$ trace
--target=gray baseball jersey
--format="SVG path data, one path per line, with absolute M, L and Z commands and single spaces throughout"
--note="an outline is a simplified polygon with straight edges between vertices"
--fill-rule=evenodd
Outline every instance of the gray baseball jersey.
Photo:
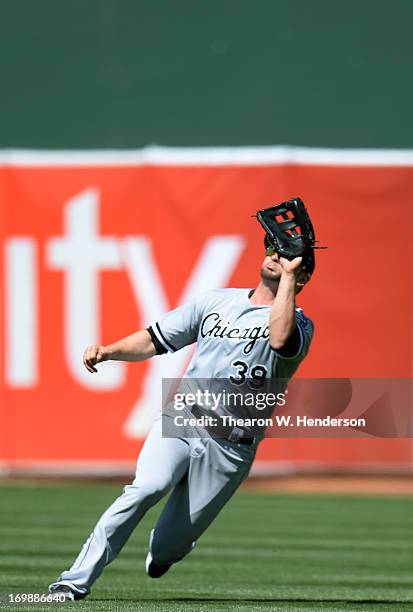
M 158 353 L 173 352 L 185 346 L 197 342 L 196 350 L 183 377 L 198 381 L 225 379 L 235 388 L 241 389 L 244 383 L 265 383 L 267 392 L 271 384 L 270 380 L 279 379 L 286 383 L 277 390 L 284 389 L 286 385 L 308 352 L 313 333 L 313 324 L 300 308 L 296 308 L 296 328 L 286 345 L 279 350 L 274 350 L 269 344 L 269 318 L 270 306 L 252 304 L 249 298 L 253 290 L 225 288 L 205 292 L 190 302 L 168 313 L 153 325 L 148 328 Z M 228 414 L 235 413 L 229 409 Z
M 273 350 L 269 343 L 269 316 L 270 306 L 252 304 L 249 296 L 253 292 L 249 289 L 222 288 L 202 293 L 192 301 L 169 312 L 149 328 L 158 353 L 173 352 L 185 346 L 197 342 L 197 348 L 184 376 L 198 378 L 251 377 L 254 366 L 260 366 L 267 377 L 291 378 L 308 351 L 313 333 L 313 323 L 303 312 L 301 308 L 296 308 L 296 327 L 293 350 Z M 242 361 L 248 368 L 248 372 L 244 366 L 233 365 Z

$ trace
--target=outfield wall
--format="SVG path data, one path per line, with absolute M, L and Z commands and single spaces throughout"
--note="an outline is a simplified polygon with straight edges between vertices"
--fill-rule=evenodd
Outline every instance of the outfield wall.
M 83 346 L 95 342 L 108 343 L 154 321 L 165 312 L 203 291 L 220 286 L 254 287 L 263 253 L 262 231 L 252 216 L 257 209 L 300 195 L 310 210 L 319 237 L 330 249 L 318 254 L 316 274 L 298 301 L 315 323 L 315 338 L 309 355 L 298 371 L 298 377 L 409 378 L 412 372 L 412 243 L 413 151 L 337 150 L 273 147 L 178 149 L 150 147 L 141 150 L 64 152 L 0 151 L 1 364 L 0 417 L 0 464 L 3 471 L 119 473 L 130 470 L 160 402 L 160 379 L 180 376 L 192 353 L 190 348 L 140 364 L 106 363 L 92 376 L 82 367 Z M 373 435 L 362 439 L 266 439 L 259 448 L 255 470 L 261 472 L 354 470 L 407 471 L 412 468 L 412 442 L 410 438 L 384 439 Z M 397 250 L 391 246 L 398 230 Z
M 413 89 L 411 75 L 413 3 L 403 0 L 388 2 L 348 0 L 345 5 L 325 0 L 261 1 L 253 5 L 250 0 L 210 0 L 206 2 L 161 2 L 128 0 L 12 1 L 1 2 L 0 47 L 2 90 L 0 101 L 0 147 L 86 149 L 135 148 L 154 143 L 171 146 L 227 146 L 287 144 L 331 147 L 412 148 L 413 138 L 411 116 Z

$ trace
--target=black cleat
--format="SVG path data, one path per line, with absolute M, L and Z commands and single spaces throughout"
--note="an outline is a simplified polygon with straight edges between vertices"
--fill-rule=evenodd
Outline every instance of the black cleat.
M 62 596 L 60 601 L 62 602 L 67 602 L 84 599 L 87 596 L 77 592 L 72 589 L 67 585 L 61 584 L 62 585 L 57 585 L 52 587 L 52 589 L 49 589 L 49 594 L 52 595 L 58 594 L 60 595 L 64 595 L 64 600 Z
M 148 552 L 145 565 L 145 569 L 148 576 L 152 578 L 158 578 L 164 575 L 170 568 L 172 564 L 164 565 L 159 565 L 153 561 L 152 556 L 150 552 Z

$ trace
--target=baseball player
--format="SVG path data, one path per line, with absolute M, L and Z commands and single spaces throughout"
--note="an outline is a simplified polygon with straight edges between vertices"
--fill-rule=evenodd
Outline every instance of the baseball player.
M 95 345 L 86 348 L 83 359 L 84 365 L 89 372 L 96 373 L 98 364 L 107 360 L 140 361 L 175 351 L 196 342 L 196 350 L 185 374 L 191 380 L 226 379 L 238 389 L 252 380 L 290 379 L 308 352 L 313 333 L 313 324 L 295 304 L 296 295 L 308 281 L 314 269 L 313 238 L 306 244 L 301 256 L 293 257 L 288 247 L 306 239 L 306 224 L 301 220 L 299 235 L 284 227 L 283 236 L 276 236 L 280 228 L 268 225 L 257 215 L 266 230 L 266 254 L 261 267 L 259 283 L 255 289 L 230 288 L 213 290 L 202 294 L 192 301 L 168 313 L 148 327 L 107 346 Z M 162 436 L 162 416 L 157 417 L 138 457 L 134 480 L 102 515 L 71 567 L 49 586 L 49 593 L 64 593 L 66 600 L 77 600 L 86 597 L 103 570 L 118 554 L 146 512 L 170 491 L 170 496 L 150 536 L 145 568 L 150 578 L 159 578 L 191 551 L 200 537 L 247 476 L 264 432 L 251 434 L 247 428 L 228 426 L 217 438 L 207 426 L 202 437 Z M 186 406 L 185 414 L 199 416 L 199 406 Z M 284 211 L 281 222 L 291 225 L 291 217 Z M 294 212 L 299 219 L 297 204 L 301 200 L 295 200 Z

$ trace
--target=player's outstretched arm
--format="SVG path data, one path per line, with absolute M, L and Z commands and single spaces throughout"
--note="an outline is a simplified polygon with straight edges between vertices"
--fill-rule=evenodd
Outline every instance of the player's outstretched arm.
M 157 352 L 150 335 L 147 330 L 141 330 L 107 346 L 97 345 L 90 345 L 85 349 L 83 357 L 83 362 L 87 370 L 92 373 L 97 372 L 96 365 L 101 362 L 110 360 L 129 361 L 142 361 L 154 356 Z
M 297 281 L 302 273 L 301 268 L 302 258 L 298 257 L 290 261 L 281 257 L 279 262 L 282 268 L 282 273 L 275 298 L 270 311 L 269 324 L 269 341 L 272 348 L 276 350 L 282 348 L 290 337 L 294 330 L 296 325 L 295 308 L 295 297 L 298 285 Z

